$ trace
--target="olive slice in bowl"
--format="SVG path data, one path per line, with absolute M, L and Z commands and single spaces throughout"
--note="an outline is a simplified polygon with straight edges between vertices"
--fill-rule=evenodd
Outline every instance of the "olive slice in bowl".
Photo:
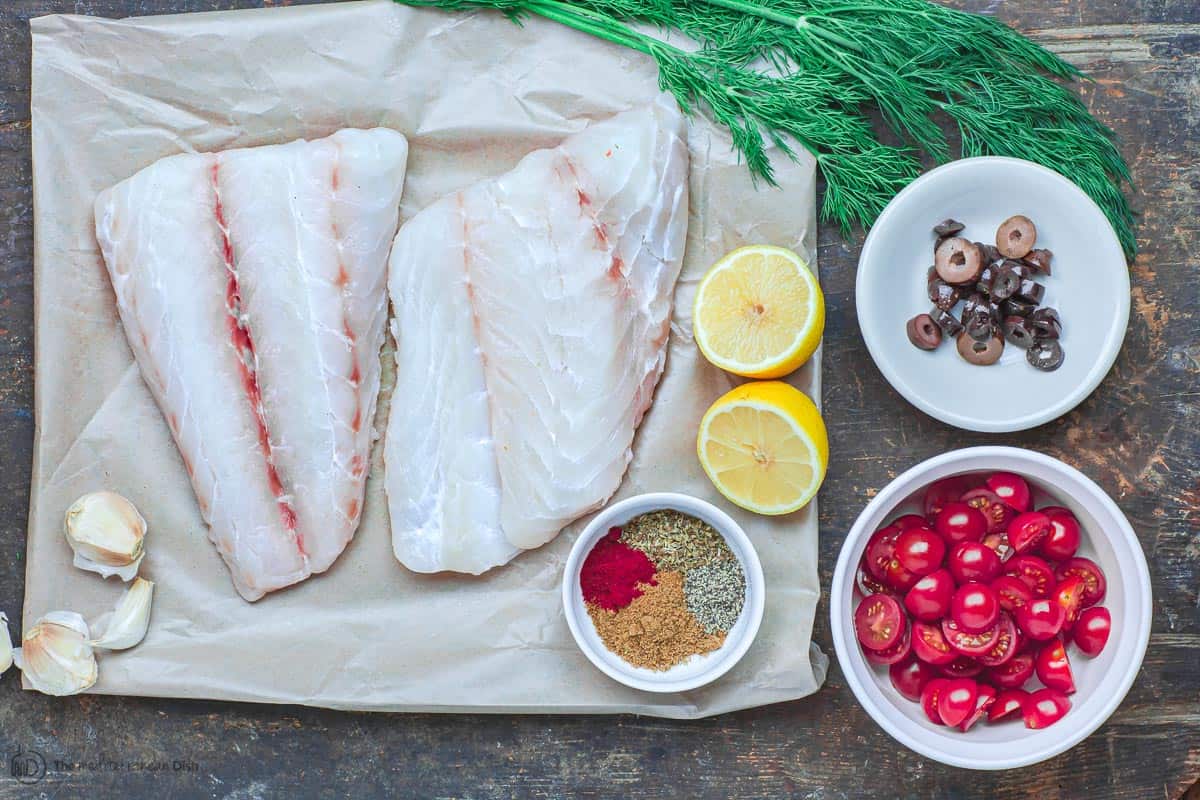
M 999 360 L 1004 348 L 1004 340 L 994 335 L 983 341 L 978 341 L 967 335 L 958 336 L 957 349 L 963 359 L 972 364 L 985 366 L 993 364 Z
M 1023 215 L 1015 215 L 1005 220 L 998 228 L 996 234 L 996 246 L 1002 255 L 1009 258 L 1022 258 L 1032 250 L 1036 242 L 1037 236 L 1036 226 L 1029 218 Z
M 937 248 L 935 254 L 935 267 L 938 274 L 947 283 L 959 285 L 976 283 L 984 267 L 982 254 L 975 243 L 960 237 L 952 237 L 942 242 Z
M 1048 372 L 1058 369 L 1064 361 L 1064 354 L 1060 343 L 1055 340 L 1038 340 L 1026 352 L 1027 361 L 1037 369 Z

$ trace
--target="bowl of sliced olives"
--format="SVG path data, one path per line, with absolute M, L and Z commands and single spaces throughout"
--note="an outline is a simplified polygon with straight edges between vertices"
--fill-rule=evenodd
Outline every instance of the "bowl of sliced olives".
M 1002 432 L 1033 428 L 1067 412 L 1090 394 L 1110 370 L 1124 338 L 1130 306 L 1128 267 L 1116 236 L 1099 207 L 1073 183 L 1048 168 L 1018 159 L 989 157 L 960 160 L 928 172 L 897 195 L 878 218 L 864 245 L 857 273 L 856 298 L 860 328 L 875 363 L 888 381 L 918 408 L 943 421 L 970 430 Z

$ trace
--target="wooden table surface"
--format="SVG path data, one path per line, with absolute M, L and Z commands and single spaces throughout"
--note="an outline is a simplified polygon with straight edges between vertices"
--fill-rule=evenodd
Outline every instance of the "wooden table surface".
M 830 226 L 820 229 L 820 265 L 828 306 L 824 401 L 834 454 L 821 500 L 821 576 L 826 588 L 844 534 L 867 499 L 901 470 L 944 450 L 983 442 L 1026 446 L 1058 457 L 1082 469 L 1114 497 L 1138 532 L 1152 569 L 1155 603 L 1153 633 L 1142 673 L 1117 713 L 1089 739 L 1064 755 L 1022 772 L 978 773 L 941 766 L 899 747 L 861 711 L 835 665 L 819 693 L 800 701 L 694 722 L 628 717 L 526 717 L 354 714 L 295 707 L 94 697 L 55 699 L 21 691 L 15 669 L 0 681 L 0 798 L 45 797 L 500 797 L 778 798 L 925 797 L 952 798 L 1177 798 L 1200 776 L 1200 266 L 1200 2 L 1186 0 L 955 0 L 963 8 L 995 14 L 1060 53 L 1095 78 L 1082 89 L 1094 114 L 1117 130 L 1137 184 L 1140 254 L 1132 268 L 1133 311 L 1123 352 L 1102 386 L 1074 412 L 1034 431 L 1004 436 L 962 433 L 920 414 L 889 387 L 871 361 L 858 332 L 852 286 L 860 237 L 845 242 Z M 264 5 L 236 0 L 5 0 L 0 5 L 0 346 L 0 553 L 0 611 L 20 620 L 33 425 L 32 212 L 30 151 L 28 18 L 52 12 L 117 16 Z M 8 761 L 16 753 L 38 752 L 50 766 L 46 778 L 32 787 L 11 778 Z M 824 602 L 818 610 L 816 641 L 833 657 Z

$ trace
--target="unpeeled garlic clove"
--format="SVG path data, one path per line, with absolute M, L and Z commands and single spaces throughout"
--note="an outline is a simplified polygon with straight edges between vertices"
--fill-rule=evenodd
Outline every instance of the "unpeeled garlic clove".
M 87 624 L 81 616 L 73 612 L 57 611 L 44 615 L 22 638 L 22 646 L 13 652 L 14 660 L 34 689 L 49 695 L 60 696 L 76 694 L 93 686 L 97 679 L 97 665 Z
M 133 504 L 121 495 L 110 491 L 99 491 L 84 495 L 75 501 L 67 511 L 65 519 L 65 535 L 74 552 L 74 565 L 79 568 L 99 573 L 106 578 L 116 574 L 126 583 L 135 577 L 144 554 L 144 541 L 147 527 L 145 521 Z
M 118 603 L 115 609 L 96 621 L 95 626 L 101 628 L 104 632 L 99 638 L 91 642 L 93 647 L 109 650 L 121 650 L 130 648 L 140 643 L 145 637 L 149 623 L 154 583 L 139 577 L 135 579 L 131 586 Z
M 7 626 L 8 620 L 6 615 L 0 611 L 0 676 L 13 664 L 13 650 L 10 633 Z

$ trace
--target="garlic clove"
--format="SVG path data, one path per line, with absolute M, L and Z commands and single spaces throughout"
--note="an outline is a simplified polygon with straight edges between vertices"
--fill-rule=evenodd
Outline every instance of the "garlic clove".
M 0 676 L 13 664 L 13 650 L 10 633 L 7 626 L 8 620 L 7 616 L 2 612 L 0 612 Z
M 65 519 L 65 532 L 67 540 L 74 552 L 74 565 L 78 568 L 99 573 L 106 578 L 117 575 L 126 583 L 135 577 L 144 554 L 144 541 L 147 527 L 145 521 L 133 504 L 121 495 L 108 491 L 99 491 L 84 495 L 76 500 L 67 511 Z
M 91 642 L 93 647 L 109 650 L 121 650 L 130 648 L 140 643 L 145 637 L 149 623 L 154 583 L 139 577 L 132 584 L 113 610 L 96 621 L 95 627 L 99 627 L 104 631 L 100 638 Z
M 98 671 L 87 624 L 81 616 L 73 612 L 58 611 L 49 613 L 42 617 L 22 638 L 22 646 L 13 652 L 14 661 L 34 689 L 49 695 L 60 696 L 81 693 L 96 683 Z

